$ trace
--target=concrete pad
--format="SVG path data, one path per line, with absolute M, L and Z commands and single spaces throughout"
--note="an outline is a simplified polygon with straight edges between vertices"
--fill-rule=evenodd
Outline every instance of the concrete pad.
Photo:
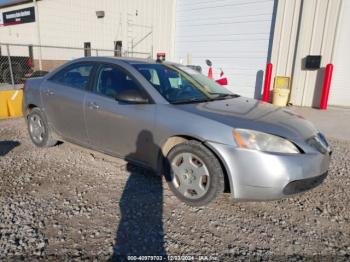
M 307 119 L 314 123 L 317 128 L 329 138 L 333 138 L 345 140 L 350 140 L 350 108 L 336 107 L 330 107 L 326 110 L 321 110 L 312 108 L 304 107 L 300 107 L 294 106 L 290 108 L 290 109 Z
M 0 83 L 0 91 L 14 90 L 18 90 L 23 88 L 23 84 L 17 84 L 13 85 L 5 83 Z

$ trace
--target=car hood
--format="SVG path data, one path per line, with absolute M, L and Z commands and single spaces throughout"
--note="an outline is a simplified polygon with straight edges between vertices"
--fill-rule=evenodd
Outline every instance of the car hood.
M 272 134 L 291 139 L 297 142 L 309 138 L 317 133 L 317 131 L 313 124 L 303 118 L 292 111 L 284 108 L 276 107 L 270 104 L 256 100 L 242 97 L 232 99 L 212 101 L 210 102 L 177 105 L 178 109 L 216 121 L 233 127 L 234 128 L 242 128 L 255 130 Z

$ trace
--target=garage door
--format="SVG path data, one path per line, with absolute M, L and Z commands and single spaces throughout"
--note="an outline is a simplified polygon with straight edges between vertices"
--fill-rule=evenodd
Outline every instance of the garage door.
M 350 50 L 350 26 L 349 28 L 350 20 L 350 1 L 343 1 L 343 5 L 342 16 L 340 21 L 339 30 L 338 42 L 336 44 L 334 64 L 334 71 L 333 80 L 330 93 L 329 102 L 330 105 L 346 106 L 350 106 L 350 79 L 349 72 Z
M 229 80 L 229 88 L 236 93 L 246 96 L 251 97 L 257 96 L 261 89 L 263 74 L 266 65 L 268 53 L 272 19 L 274 4 L 274 0 L 220 0 L 214 1 L 204 0 L 177 0 L 176 19 L 175 58 L 178 61 L 187 62 L 188 57 L 191 57 L 192 64 L 201 66 L 205 73 L 208 68 L 205 63 L 206 58 L 212 60 L 214 68 L 214 77 L 218 77 L 221 67 Z

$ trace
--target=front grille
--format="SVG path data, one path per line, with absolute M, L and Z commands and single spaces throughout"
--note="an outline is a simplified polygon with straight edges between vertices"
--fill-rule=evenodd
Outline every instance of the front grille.
M 328 172 L 325 173 L 319 176 L 310 178 L 293 181 L 288 184 L 287 185 L 283 190 L 283 194 L 288 195 L 290 195 L 306 191 L 316 187 L 322 183 L 324 181 L 328 174 Z

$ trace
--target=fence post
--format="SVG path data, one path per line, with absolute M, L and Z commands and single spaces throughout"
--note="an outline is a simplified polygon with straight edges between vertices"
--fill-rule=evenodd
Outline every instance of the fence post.
M 100 55 L 98 53 L 98 49 L 94 50 L 96 51 L 96 56 Z
M 14 77 L 13 72 L 11 59 L 10 54 L 10 49 L 8 43 L 6 46 L 8 58 L 9 68 L 10 70 L 11 80 L 13 88 L 14 88 L 15 83 L 14 82 Z

